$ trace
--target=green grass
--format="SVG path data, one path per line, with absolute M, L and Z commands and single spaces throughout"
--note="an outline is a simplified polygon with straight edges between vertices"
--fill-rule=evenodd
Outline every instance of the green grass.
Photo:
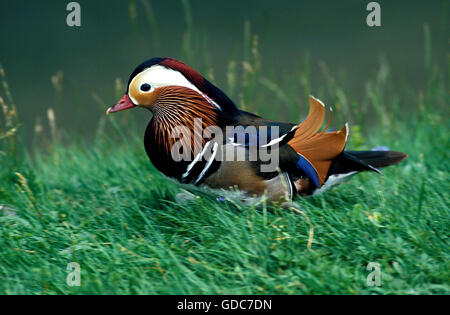
M 46 149 L 28 148 L 23 145 L 16 131 L 19 122 L 5 80 L 1 91 L 4 117 L 0 126 L 0 205 L 6 206 L 0 213 L 0 294 L 340 294 L 450 294 L 450 255 L 449 164 L 448 75 L 427 63 L 428 85 L 418 91 L 411 91 L 407 86 L 397 87 L 389 77 L 389 66 L 383 62 L 378 73 L 368 76 L 364 99 L 353 99 L 347 88 L 328 74 L 325 64 L 317 86 L 312 83 L 308 58 L 302 59 L 298 68 L 280 78 L 263 76 L 257 48 L 257 37 L 253 37 L 253 47 L 244 55 L 245 64 L 239 72 L 240 62 L 231 59 L 225 88 L 240 105 L 272 118 L 282 118 L 272 106 L 274 99 L 290 118 L 306 115 L 306 94 L 313 93 L 335 108 L 337 126 L 347 118 L 353 125 L 349 149 L 369 149 L 380 144 L 408 153 L 410 157 L 401 164 L 384 170 L 385 175 L 363 174 L 321 196 L 295 200 L 295 210 L 275 207 L 246 207 L 229 201 L 219 202 L 212 196 L 203 194 L 185 206 L 174 201 L 180 186 L 168 180 L 152 167 L 143 149 L 142 132 L 120 128 L 132 114 L 113 117 L 111 130 L 98 132 L 95 140 L 70 140 L 70 136 L 54 137 Z M 381 269 L 381 287 L 369 287 L 366 283 L 368 262 L 380 263 Z M 77 262 L 81 267 L 81 287 L 70 287 L 66 284 L 67 264 Z M 245 41 L 252 41 L 247 25 Z M 183 50 L 196 49 L 185 42 Z
M 0 215 L 0 292 L 10 294 L 130 293 L 135 294 L 287 294 L 310 293 L 412 293 L 416 294 L 449 293 L 450 266 L 448 240 L 449 232 L 448 119 L 422 109 L 416 118 L 397 124 L 395 128 L 374 135 L 365 141 L 366 146 L 384 144 L 411 154 L 405 163 L 385 170 L 385 176 L 363 174 L 320 197 L 296 200 L 296 208 L 304 212 L 314 229 L 311 250 L 307 248 L 310 226 L 306 217 L 292 210 L 279 208 L 257 209 L 227 202 L 219 203 L 213 197 L 203 196 L 188 205 L 177 204 L 174 199 L 178 186 L 160 175 L 148 162 L 139 136 L 130 141 L 98 139 L 92 143 L 85 142 L 69 145 L 56 144 L 50 149 L 28 157 L 12 167 L 1 169 L 0 204 L 8 204 L 13 213 Z M 82 286 L 75 289 L 66 285 L 66 267 L 71 261 L 81 264 Z M 368 262 L 377 262 L 381 265 L 382 287 L 368 287 L 366 283 Z
M 383 177 L 372 174 L 361 175 L 320 197 L 297 200 L 296 207 L 307 215 L 314 229 L 311 251 L 307 249 L 310 227 L 304 216 L 288 209 L 270 208 L 266 211 L 227 203 L 219 203 L 212 198 L 202 197 L 185 206 L 173 202 L 177 186 L 164 178 L 150 166 L 139 140 L 126 144 L 99 140 L 89 145 L 59 146 L 3 173 L 0 197 L 16 214 L 0 216 L 0 292 L 11 294 L 69 294 L 73 293 L 190 294 L 202 293 L 217 294 L 380 293 L 449 293 L 450 266 L 448 242 L 449 218 L 448 148 L 449 144 L 446 127 L 417 122 L 399 132 L 400 137 L 388 143 L 411 154 L 406 163 L 386 170 Z M 74 289 L 66 285 L 66 265 L 72 261 L 80 263 L 82 272 L 82 286 Z M 382 274 L 382 286 L 374 289 L 366 285 L 366 265 L 370 262 L 380 262 Z M 20 180 L 16 172 L 26 177 L 26 183 Z

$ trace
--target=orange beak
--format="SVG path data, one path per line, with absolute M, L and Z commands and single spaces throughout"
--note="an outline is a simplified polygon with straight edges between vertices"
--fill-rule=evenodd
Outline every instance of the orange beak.
M 113 113 L 136 107 L 136 106 L 131 100 L 128 95 L 124 95 L 119 101 L 117 104 L 109 108 L 106 113 L 108 115 L 112 113 Z

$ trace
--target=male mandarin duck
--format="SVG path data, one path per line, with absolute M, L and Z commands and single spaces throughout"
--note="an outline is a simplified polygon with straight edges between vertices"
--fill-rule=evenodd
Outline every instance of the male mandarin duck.
M 268 196 L 269 201 L 277 201 L 284 198 L 291 200 L 294 195 L 306 196 L 321 192 L 338 183 L 347 177 L 362 171 L 372 171 L 380 173 L 379 168 L 399 163 L 406 158 L 406 154 L 393 151 L 344 151 L 349 133 L 348 125 L 337 131 L 327 131 L 332 117 L 331 108 L 328 124 L 321 130 L 326 114 L 326 108 L 322 102 L 311 96 L 309 100 L 309 114 L 301 124 L 284 123 L 265 119 L 251 113 L 239 110 L 232 100 L 222 91 L 189 66 L 173 58 L 153 58 L 139 65 L 130 76 L 126 93 L 117 104 L 108 109 L 108 114 L 139 106 L 148 109 L 154 114 L 146 129 L 144 141 L 147 154 L 154 166 L 165 175 L 186 184 L 205 185 L 214 189 L 236 188 L 250 198 L 255 197 Z

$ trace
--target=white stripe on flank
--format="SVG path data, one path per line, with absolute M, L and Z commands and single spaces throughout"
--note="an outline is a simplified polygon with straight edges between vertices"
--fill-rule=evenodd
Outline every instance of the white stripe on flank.
M 234 142 L 234 137 L 230 137 L 228 138 L 230 142 L 228 143 L 234 146 L 240 146 L 243 144 L 237 143 Z
M 280 142 L 284 139 L 287 134 L 284 135 L 278 138 L 271 140 L 268 144 L 260 146 L 263 147 L 268 147 Z
M 213 148 L 213 153 L 210 159 L 204 169 L 201 173 L 197 179 L 194 183 L 194 185 L 198 183 L 204 176 L 212 164 L 212 163 L 214 160 L 217 153 L 218 145 L 218 144 L 216 141 Z
M 182 179 L 185 179 L 189 174 L 192 169 L 197 162 L 199 161 L 206 151 L 206 150 L 211 142 L 210 140 L 208 143 L 206 143 L 203 149 L 195 158 L 188 166 L 185 173 L 182 175 Z
M 268 144 L 262 145 L 260 146 L 263 147 L 268 147 L 280 142 L 285 138 L 288 133 L 287 133 L 282 136 L 278 138 L 271 140 Z M 234 145 L 235 146 L 241 146 L 244 144 L 239 143 L 235 143 L 233 137 L 229 137 L 230 144 Z M 291 131 L 295 128 L 297 127 L 295 126 L 294 126 Z

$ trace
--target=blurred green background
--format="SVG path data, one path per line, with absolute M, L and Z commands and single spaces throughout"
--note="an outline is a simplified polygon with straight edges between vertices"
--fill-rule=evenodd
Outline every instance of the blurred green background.
M 66 25 L 66 1 L 0 0 L 0 159 L 0 294 L 417 294 L 449 294 L 450 264 L 450 188 L 449 87 L 449 1 L 380 1 L 382 27 L 370 28 L 366 23 L 368 1 L 213 1 L 97 0 L 81 1 L 82 28 L 71 28 Z M 142 144 L 143 129 L 151 116 L 141 108 L 106 117 L 105 110 L 123 95 L 128 77 L 136 65 L 153 56 L 171 56 L 185 61 L 223 89 L 240 107 L 273 119 L 300 122 L 308 111 L 307 98 L 312 93 L 334 109 L 332 129 L 348 120 L 351 130 L 347 149 L 368 150 L 382 145 L 409 154 L 407 161 L 383 171 L 384 177 L 366 172 L 325 194 L 311 198 L 296 198 L 291 209 L 263 204 L 247 206 L 228 200 L 220 203 L 214 194 L 198 190 L 195 199 L 185 204 L 176 201 L 182 187 L 167 179 L 149 163 Z M 82 287 L 67 286 L 67 263 L 80 262 L 82 270 Z M 382 287 L 367 286 L 368 262 L 379 262 L 382 269 Z
M 106 107 L 116 101 L 120 90 L 135 66 L 146 59 L 157 56 L 170 56 L 187 62 L 211 79 L 239 104 L 238 91 L 230 90 L 227 80 L 227 71 L 231 65 L 241 70 L 241 61 L 248 61 L 254 34 L 258 36 L 259 54 L 262 61 L 262 74 L 270 74 L 274 81 L 289 74 L 294 64 L 300 63 L 299 72 L 303 71 L 301 63 L 305 55 L 310 56 L 308 69 L 313 83 L 310 91 L 303 91 L 300 84 L 294 86 L 298 91 L 298 100 L 305 94 L 316 94 L 325 74 L 346 82 L 345 92 L 357 102 L 362 98 L 365 83 L 379 68 L 380 58 L 389 62 L 393 82 L 419 90 L 425 83 L 424 48 L 424 24 L 428 25 L 433 49 L 433 64 L 446 66 L 448 55 L 448 19 L 449 1 L 380 1 L 382 14 L 382 26 L 370 28 L 366 23 L 368 1 L 349 0 L 345 1 L 269 1 L 265 0 L 231 1 L 169 1 L 81 0 L 82 26 L 70 28 L 66 24 L 66 6 L 70 1 L 0 0 L 0 62 L 5 69 L 8 81 L 17 106 L 27 142 L 32 138 L 34 127 L 47 120 L 47 110 L 53 107 L 59 129 L 81 132 L 85 136 L 93 136 Z M 282 110 L 270 113 L 274 119 L 294 120 L 291 112 Z M 254 91 L 255 95 L 268 88 L 262 85 Z M 251 109 L 262 114 L 258 106 L 256 100 Z M 126 119 L 133 119 L 139 115 L 128 115 Z M 145 125 L 148 120 L 139 119 L 140 124 Z M 301 99 L 300 104 L 305 104 L 307 99 Z M 275 96 L 272 103 L 277 104 Z

